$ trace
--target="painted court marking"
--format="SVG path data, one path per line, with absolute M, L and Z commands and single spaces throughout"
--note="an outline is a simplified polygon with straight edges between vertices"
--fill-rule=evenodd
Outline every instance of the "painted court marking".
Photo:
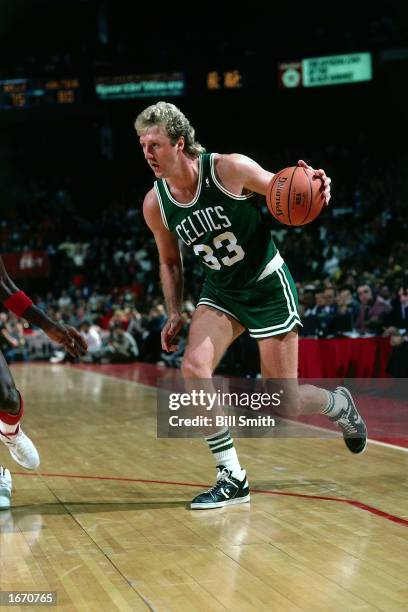
M 391 514 L 378 509 L 374 507 L 352 499 L 316 495 L 291 492 L 284 492 L 260 489 L 251 489 L 251 493 L 293 497 L 307 499 L 327 501 L 333 501 L 347 504 L 375 515 L 396 523 L 408 527 L 408 520 Z M 213 485 L 206 483 L 195 483 L 157 480 L 143 479 L 139 479 L 124 477 L 85 475 L 52 473 L 43 473 L 13 472 L 13 475 L 26 476 L 31 476 L 70 478 L 117 481 L 137 483 L 179 486 L 201 488 L 209 488 Z
M 251 489 L 251 493 L 293 497 L 307 499 L 326 501 L 333 501 L 347 504 L 359 509 L 401 525 L 408 527 L 408 519 L 403 518 L 383 511 L 379 509 L 361 502 L 352 499 L 308 494 L 293 492 L 286 492 L 258 489 Z M 213 485 L 206 483 L 195 483 L 157 480 L 140 479 L 121 477 L 69 474 L 30 472 L 13 472 L 14 475 L 71 478 L 98 480 L 104 480 L 150 484 L 179 486 L 201 488 L 209 488 Z M 99 376 L 111 378 L 118 381 L 139 384 L 146 387 L 155 388 L 156 386 L 151 379 L 151 371 L 147 382 L 142 382 L 131 378 L 122 372 L 114 371 L 116 372 L 99 371 L 94 367 L 74 366 L 71 370 L 75 371 L 90 372 Z M 391 448 L 395 450 L 400 450 L 408 452 L 408 448 L 375 440 L 369 439 L 368 442 Z M 308 424 L 304 424 L 305 426 L 323 430 L 323 428 Z

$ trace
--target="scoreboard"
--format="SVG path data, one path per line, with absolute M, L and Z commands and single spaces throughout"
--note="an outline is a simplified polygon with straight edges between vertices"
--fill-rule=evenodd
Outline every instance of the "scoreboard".
M 216 95 L 211 92 L 240 91 L 244 94 L 263 91 L 265 87 L 272 88 L 272 72 L 267 74 L 258 70 L 243 70 L 236 66 L 229 69 L 215 69 L 192 74 L 188 74 L 179 71 L 162 73 L 158 72 L 147 74 L 131 74 L 81 77 L 81 81 L 75 76 L 52 78 L 24 78 L 0 79 L 0 111 L 24 109 L 36 109 L 67 108 L 76 106 L 77 111 L 83 103 L 91 108 L 96 105 L 124 100 L 143 98 L 159 99 L 185 96 L 190 93 Z M 292 89 L 363 82 L 373 80 L 372 55 L 368 52 L 307 58 L 278 64 L 278 81 L 280 89 Z
M 278 79 L 280 89 L 286 89 L 300 87 L 310 87 L 338 85 L 368 81 L 373 80 L 372 55 L 368 52 L 358 53 L 310 58 L 305 58 L 298 61 L 287 63 L 281 63 L 278 68 Z
M 62 105 L 71 105 L 80 102 L 80 84 L 78 78 L 50 79 L 31 79 L 24 78 L 20 79 L 14 79 L 0 80 L 0 110 L 40 108 Z
M 120 100 L 150 97 L 168 97 L 181 96 L 185 94 L 186 85 L 186 81 L 184 73 L 175 72 L 171 73 L 162 73 L 138 75 L 129 75 L 115 76 L 97 77 L 95 81 L 95 90 L 97 98 L 101 100 Z

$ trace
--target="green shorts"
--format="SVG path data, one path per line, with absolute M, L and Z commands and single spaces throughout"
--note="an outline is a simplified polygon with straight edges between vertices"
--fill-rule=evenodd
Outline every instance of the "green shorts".
M 244 288 L 225 291 L 209 282 L 205 282 L 197 306 L 204 305 L 222 311 L 238 321 L 247 328 L 251 337 L 259 339 L 270 337 L 288 332 L 301 323 L 298 311 L 298 299 L 296 287 L 292 277 L 286 265 L 280 256 L 275 261 L 274 271 L 261 274 L 260 280 Z

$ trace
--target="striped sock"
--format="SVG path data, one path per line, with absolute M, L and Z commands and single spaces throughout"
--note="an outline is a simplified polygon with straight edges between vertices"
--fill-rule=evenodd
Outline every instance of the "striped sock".
M 233 476 L 241 480 L 242 478 L 241 468 L 233 441 L 227 427 L 217 433 L 205 438 L 208 444 L 210 451 L 213 453 L 217 466 L 221 465 L 232 471 Z
M 322 409 L 321 413 L 324 414 L 330 418 L 333 418 L 339 415 L 343 409 L 347 409 L 347 399 L 340 393 L 336 393 L 326 390 L 327 395 L 328 399 L 326 406 Z

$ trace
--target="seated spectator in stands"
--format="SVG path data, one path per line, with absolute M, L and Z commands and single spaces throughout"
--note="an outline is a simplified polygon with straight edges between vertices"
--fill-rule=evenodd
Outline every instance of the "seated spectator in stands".
M 303 317 L 307 317 L 313 314 L 313 310 L 316 305 L 315 290 L 314 286 L 306 286 L 301 296 L 301 302 L 300 306 L 301 310 L 301 314 Z
M 307 309 L 304 314 L 303 321 L 304 329 L 300 332 L 304 336 L 324 337 L 331 334 L 331 324 L 334 316 L 337 310 L 336 297 L 336 293 L 334 287 L 326 287 L 325 289 L 319 288 L 315 294 L 315 306 Z
M 90 320 L 84 319 L 79 325 L 79 331 L 86 341 L 88 346 L 88 353 L 81 359 L 85 362 L 89 361 L 93 361 L 93 356 L 96 352 L 100 350 L 102 346 L 102 339 L 99 327 L 95 325 L 92 325 Z
M 332 322 L 335 315 L 337 311 L 336 294 L 336 290 L 331 286 L 329 286 L 324 288 L 322 300 L 323 304 L 318 315 L 320 319 L 320 330 L 319 335 L 325 337 L 333 334 L 332 329 Z
M 321 321 L 317 312 L 318 306 L 316 300 L 315 287 L 311 288 L 305 288 L 301 299 L 302 319 L 303 326 L 300 330 L 301 335 L 305 337 L 315 337 L 319 335 L 320 325 Z M 321 296 L 324 295 L 320 293 Z
M 135 308 L 130 310 L 129 322 L 127 330 L 135 339 L 138 346 L 141 346 L 144 332 L 142 316 L 140 312 Z
M 115 309 L 112 317 L 109 322 L 109 329 L 112 330 L 119 324 L 125 329 L 127 329 L 129 321 L 130 313 L 124 309 Z
M 162 351 L 161 344 L 161 331 L 166 321 L 166 315 L 164 307 L 161 303 L 152 307 L 149 313 L 146 325 L 145 326 L 147 331 L 145 335 L 141 359 L 151 363 L 156 363 L 160 360 L 160 356 Z
M 334 335 L 340 334 L 343 332 L 352 332 L 354 328 L 354 322 L 359 311 L 359 304 L 354 299 L 349 288 L 340 289 L 336 299 L 337 303 L 337 310 L 333 317 L 330 326 L 330 332 Z
M 387 368 L 388 373 L 395 378 L 408 378 L 408 333 L 402 333 L 399 329 L 392 327 L 387 330 L 387 333 L 390 337 L 390 343 L 393 348 L 388 361 Z
M 397 292 L 396 296 L 391 302 L 391 310 L 387 316 L 385 320 L 386 325 L 391 326 L 408 331 L 408 288 L 405 286 L 400 286 Z
M 360 284 L 357 288 L 357 294 L 360 305 L 359 306 L 359 310 L 355 322 L 355 328 L 359 334 L 364 334 L 368 333 L 377 334 L 382 334 L 386 317 L 391 311 L 391 307 L 385 303 L 383 299 L 379 298 L 374 299 L 372 288 L 367 284 Z
M 8 351 L 12 349 L 17 347 L 18 343 L 16 341 L 12 336 L 9 331 L 8 326 L 8 317 L 7 313 L 3 312 L 0 315 L 0 350 L 6 355 Z
M 24 329 L 22 324 L 19 320 L 13 321 L 9 320 L 7 313 L 1 313 L 0 322 L 0 347 L 4 355 L 7 362 L 10 363 L 17 361 L 28 361 L 28 353 L 26 340 L 24 336 Z
M 334 287 L 330 286 L 325 288 L 324 291 L 325 308 L 324 309 L 325 314 L 330 317 L 334 316 L 337 311 L 336 290 Z
M 108 342 L 101 347 L 102 348 L 94 353 L 95 360 L 100 360 L 101 363 L 127 363 L 136 361 L 139 355 L 139 351 L 135 340 L 132 335 L 127 332 L 120 323 L 116 323 L 111 332 Z
M 392 306 L 392 294 L 388 285 L 386 284 L 381 284 L 378 290 L 378 299 L 383 302 L 388 306 Z
M 72 300 L 70 296 L 68 294 L 67 290 L 63 289 L 61 292 L 61 295 L 58 300 L 58 307 L 62 309 L 63 308 L 71 305 L 72 304 Z

